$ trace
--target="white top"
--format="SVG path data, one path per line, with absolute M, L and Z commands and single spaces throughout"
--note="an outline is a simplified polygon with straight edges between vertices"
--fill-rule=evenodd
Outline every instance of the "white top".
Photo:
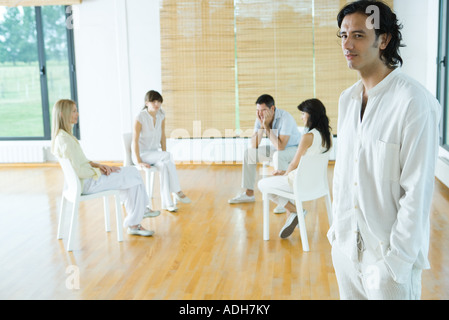
M 312 144 L 307 150 L 304 156 L 311 155 L 321 154 L 325 152 L 326 152 L 326 148 L 322 146 L 322 142 L 323 142 L 321 134 L 317 129 L 312 129 L 309 133 L 313 133 L 313 139 Z M 295 169 L 288 174 L 288 180 L 290 185 L 292 186 L 296 175 L 297 169 Z
M 368 101 L 362 122 L 361 117 L 363 86 L 361 80 L 341 94 L 339 105 L 338 126 L 338 147 L 333 182 L 333 224 L 328 234 L 329 242 L 335 242 L 352 260 L 357 260 L 356 232 L 360 232 L 367 248 L 381 251 L 386 264 L 395 281 L 402 283 L 409 277 L 413 266 L 422 269 L 430 268 L 427 256 L 429 244 L 429 214 L 434 186 L 436 161 L 439 147 L 439 134 L 438 130 L 441 107 L 436 99 L 420 84 L 396 69 L 375 87 L 368 92 Z
M 139 150 L 141 154 L 145 152 L 157 150 L 161 147 L 160 143 L 161 141 L 162 129 L 162 123 L 165 118 L 165 112 L 160 108 L 156 114 L 156 120 L 154 123 L 154 119 L 148 112 L 146 108 L 137 115 L 136 120 L 140 122 L 141 126 L 142 126 L 139 139 Z
M 312 145 L 308 148 L 306 153 L 304 154 L 307 155 L 312 155 L 321 154 L 325 152 L 326 152 L 326 148 L 322 146 L 323 142 L 322 137 L 320 132 L 316 129 L 312 129 L 309 133 L 311 133 L 313 134 L 313 138 Z

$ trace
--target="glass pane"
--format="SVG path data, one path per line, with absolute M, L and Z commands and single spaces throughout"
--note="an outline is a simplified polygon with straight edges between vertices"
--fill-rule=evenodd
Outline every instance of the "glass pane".
M 56 101 L 60 99 L 71 99 L 69 65 L 66 24 L 65 10 L 65 6 L 42 6 L 42 12 L 43 29 L 46 61 L 48 93 L 50 113 L 50 118 L 52 113 L 52 109 Z
M 44 136 L 40 82 L 37 43 L 37 38 L 34 7 L 0 7 L 0 137 L 40 137 Z

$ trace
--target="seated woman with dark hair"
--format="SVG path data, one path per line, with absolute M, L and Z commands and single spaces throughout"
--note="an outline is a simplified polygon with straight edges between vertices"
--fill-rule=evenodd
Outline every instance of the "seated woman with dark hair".
M 145 94 L 145 106 L 137 116 L 135 120 L 134 126 L 132 146 L 132 159 L 135 164 L 144 167 L 156 166 L 160 174 L 161 207 L 172 212 L 177 211 L 176 202 L 189 203 L 192 201 L 182 192 L 180 185 L 174 161 L 171 154 L 166 149 L 165 120 L 165 113 L 162 108 L 163 98 L 159 92 L 152 90 Z M 172 193 L 175 201 L 171 197 Z
M 262 192 L 268 188 L 273 188 L 293 193 L 293 188 L 292 186 L 301 157 L 305 155 L 311 155 L 325 153 L 329 151 L 332 145 L 331 134 L 331 130 L 325 108 L 321 101 L 317 99 L 312 99 L 304 101 L 297 107 L 302 113 L 302 119 L 308 132 L 302 136 L 301 140 L 296 153 L 287 170 L 288 171 L 276 171 L 272 173 L 276 176 L 274 177 L 265 178 L 259 181 L 258 188 Z M 267 194 L 270 200 L 285 208 L 289 214 L 286 222 L 284 226 L 281 230 L 279 236 L 284 239 L 291 235 L 298 223 L 296 206 L 287 199 L 273 194 Z

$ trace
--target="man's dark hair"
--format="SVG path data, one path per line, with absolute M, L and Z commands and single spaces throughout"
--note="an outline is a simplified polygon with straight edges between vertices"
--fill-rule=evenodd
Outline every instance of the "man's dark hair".
M 268 108 L 272 109 L 270 108 L 275 105 L 275 102 L 273 97 L 267 94 L 264 94 L 257 99 L 256 104 L 265 104 Z
M 376 6 L 379 10 L 379 28 L 375 28 L 376 38 L 378 39 L 380 35 L 384 34 L 391 35 L 391 39 L 386 49 L 381 52 L 381 60 L 390 68 L 404 65 L 399 51 L 400 47 L 405 47 L 405 45 L 401 44 L 402 39 L 402 35 L 400 31 L 402 27 L 397 18 L 396 14 L 392 11 L 390 7 L 381 1 L 360 0 L 347 4 L 339 13 L 337 17 L 338 25 L 340 29 L 345 16 L 355 13 L 361 13 L 369 17 L 371 13 L 368 7 L 371 6 Z M 340 32 L 338 34 L 340 37 Z

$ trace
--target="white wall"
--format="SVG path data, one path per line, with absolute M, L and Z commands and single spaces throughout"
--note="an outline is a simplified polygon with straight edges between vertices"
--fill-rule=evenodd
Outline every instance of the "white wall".
M 419 81 L 425 86 L 436 96 L 437 78 L 438 33 L 439 0 L 394 0 L 394 9 L 399 19 L 403 26 L 402 32 L 405 48 L 401 48 L 401 55 L 404 61 L 403 69 L 401 70 Z
M 129 43 L 130 64 L 130 72 L 133 83 L 131 90 L 131 104 L 134 112 L 138 112 L 144 106 L 144 96 L 147 91 L 152 90 L 156 90 L 162 93 L 161 66 L 160 22 L 158 0 L 149 1 L 143 8 L 140 1 L 131 1 L 127 0 L 128 14 L 128 35 Z
M 122 132 L 131 132 L 133 118 L 143 105 L 144 94 L 151 89 L 160 90 L 161 87 L 159 1 L 133 0 L 86 0 L 74 10 L 74 19 L 79 21 L 79 26 L 74 30 L 80 116 L 81 141 L 84 151 L 89 158 L 95 160 L 123 160 L 121 139 Z
M 395 10 L 404 26 L 403 33 L 404 41 L 407 46 L 401 50 L 402 55 L 405 62 L 403 71 L 410 75 L 419 81 L 431 91 L 435 96 L 437 89 L 437 58 L 438 54 L 439 0 L 394 0 Z M 437 178 L 449 187 L 449 152 L 442 148 L 440 148 L 436 171 Z

